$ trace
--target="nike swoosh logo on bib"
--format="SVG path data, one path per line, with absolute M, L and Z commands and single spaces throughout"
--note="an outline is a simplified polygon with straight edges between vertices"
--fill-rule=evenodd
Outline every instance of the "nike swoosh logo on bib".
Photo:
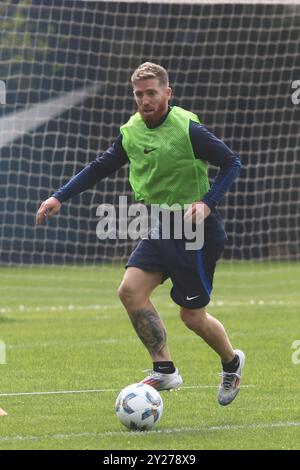
M 144 148 L 144 154 L 148 154 L 153 151 L 157 149 L 159 147 L 155 148 Z

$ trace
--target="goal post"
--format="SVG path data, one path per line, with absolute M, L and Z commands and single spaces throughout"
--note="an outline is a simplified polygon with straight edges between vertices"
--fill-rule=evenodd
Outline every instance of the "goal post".
M 0 79 L 6 86 L 6 103 L 0 104 L 1 189 L 0 194 L 0 261 L 2 265 L 69 264 L 93 265 L 126 259 L 136 242 L 132 240 L 99 240 L 96 233 L 97 219 L 96 210 L 100 203 L 118 204 L 119 195 L 128 195 L 128 201 L 133 201 L 128 182 L 128 168 L 124 168 L 92 189 L 64 204 L 60 215 L 42 227 L 34 227 L 34 217 L 39 204 L 112 143 L 122 125 L 134 111 L 130 78 L 132 71 L 141 63 L 148 60 L 161 64 L 168 70 L 174 94 L 171 104 L 181 106 L 198 114 L 203 124 L 223 140 L 242 158 L 242 173 L 219 206 L 230 238 L 223 256 L 225 260 L 290 261 L 299 260 L 300 248 L 299 220 L 300 180 L 299 152 L 300 148 L 300 104 L 294 103 L 292 83 L 300 79 L 300 1 L 229 2 L 211 1 L 78 1 L 58 2 L 53 0 L 19 1 L 4 0 L 0 7 L 1 66 Z M 212 167 L 210 175 L 211 179 L 217 174 Z

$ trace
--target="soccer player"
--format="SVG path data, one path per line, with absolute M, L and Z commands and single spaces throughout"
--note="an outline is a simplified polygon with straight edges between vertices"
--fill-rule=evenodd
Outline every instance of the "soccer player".
M 181 375 L 172 360 L 168 347 L 165 326 L 150 299 L 152 291 L 169 277 L 172 282 L 171 298 L 180 308 L 180 316 L 185 325 L 203 339 L 220 357 L 222 366 L 221 381 L 218 390 L 218 400 L 221 405 L 229 405 L 239 391 L 245 356 L 242 351 L 233 348 L 222 324 L 207 312 L 212 287 L 215 265 L 222 253 L 227 237 L 216 206 L 239 173 L 240 169 L 240 159 L 225 144 L 206 129 L 195 114 L 176 106 L 169 106 L 172 91 L 169 85 L 167 70 L 157 64 L 145 62 L 136 69 L 131 78 L 137 111 L 120 129 L 120 133 L 110 148 L 100 155 L 54 194 L 40 205 L 36 218 L 37 224 L 59 212 L 62 203 L 91 187 L 129 162 L 129 179 L 137 201 L 142 201 L 147 204 L 183 205 L 190 204 L 186 212 L 182 211 L 183 219 L 195 222 L 204 217 L 204 246 L 200 249 L 186 249 L 186 238 L 177 239 L 171 236 L 165 240 L 161 235 L 161 226 L 158 225 L 158 237 L 151 237 L 151 233 L 140 241 L 128 260 L 125 273 L 119 289 L 119 296 L 139 337 L 148 351 L 153 361 L 153 369 L 143 381 L 159 390 L 168 390 L 180 387 L 183 383 Z M 208 163 L 220 168 L 210 188 L 207 173 Z

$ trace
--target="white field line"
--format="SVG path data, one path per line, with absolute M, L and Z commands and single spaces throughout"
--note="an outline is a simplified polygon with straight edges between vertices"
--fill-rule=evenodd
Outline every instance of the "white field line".
M 15 313 L 41 312 L 48 311 L 54 312 L 73 311 L 78 311 L 93 310 L 98 311 L 118 308 L 122 309 L 121 303 L 117 303 L 113 304 L 103 304 L 81 305 L 75 305 L 71 304 L 67 305 L 53 305 L 30 307 L 24 305 L 20 305 L 15 307 L 6 307 L 4 306 L 0 307 L 0 314 Z M 256 306 L 261 307 L 268 306 L 272 307 L 283 306 L 299 306 L 300 302 L 298 301 L 272 300 L 256 299 L 250 299 L 246 301 L 241 301 L 219 300 L 210 302 L 209 307 L 241 307 Z M 164 307 L 167 308 L 177 308 L 175 304 L 171 303 L 166 303 Z
M 117 308 L 121 308 L 121 304 L 120 303 L 116 304 L 105 304 L 99 305 L 95 304 L 82 306 L 83 305 L 71 305 L 73 304 L 65 305 L 52 305 L 44 306 L 28 307 L 21 305 L 14 307 L 0 307 L 0 314 L 11 313 L 23 313 L 42 312 L 49 311 L 53 312 L 74 311 L 96 310 L 97 311 L 112 309 Z
M 82 394 L 99 393 L 119 393 L 120 389 L 90 389 L 85 390 L 76 390 L 54 391 L 32 392 L 24 392 L 4 393 L 0 393 L 0 397 L 6 397 L 29 396 L 35 396 L 58 395 Z M 183 389 L 202 389 L 215 388 L 217 385 L 192 385 L 190 386 L 186 386 L 180 387 Z M 256 387 L 253 385 L 241 385 L 241 387 L 245 388 L 249 388 Z
M 300 427 L 300 422 L 288 422 L 266 423 L 254 423 L 242 425 L 236 424 L 213 426 L 187 427 L 175 428 L 169 428 L 146 431 L 142 432 L 126 431 L 115 431 L 93 432 L 74 433 L 62 434 L 35 435 L 19 435 L 0 437 L 0 442 L 36 441 L 54 439 L 82 438 L 86 437 L 91 438 L 96 438 L 115 437 L 121 436 L 133 438 L 138 437 L 142 438 L 146 435 L 169 435 L 183 433 L 190 433 L 228 431 L 251 430 L 286 428 Z
M 87 346 L 92 348 L 93 347 L 101 345 L 107 345 L 126 344 L 129 342 L 136 342 L 138 338 L 134 337 L 127 337 L 123 339 L 115 338 L 108 338 L 96 340 L 90 341 L 92 340 L 74 340 L 68 343 L 69 347 L 72 343 L 72 345 L 84 347 Z M 27 343 L 13 344 L 6 344 L 6 350 L 20 350 L 24 349 L 45 348 L 66 349 L 66 343 L 57 341 L 46 341 L 44 342 Z M 175 339 L 185 340 L 186 339 L 191 340 L 187 335 L 183 337 L 172 337 Z
M 73 285 L 71 286 L 64 286 L 62 287 L 58 286 L 52 287 L 54 286 L 46 286 L 42 285 L 37 287 L 36 285 L 28 286 L 18 286 L 18 289 L 25 292 L 31 291 L 36 292 L 38 288 L 39 296 L 41 292 L 50 292 L 52 291 L 56 293 L 59 292 L 69 292 L 71 293 L 79 290 L 80 293 L 89 292 L 98 292 L 96 293 L 110 292 L 114 288 L 103 290 L 100 285 L 100 280 L 99 282 L 99 286 L 91 287 L 83 287 L 82 284 L 80 288 Z M 4 285 L 0 287 L 0 291 L 15 291 L 17 286 L 13 285 Z

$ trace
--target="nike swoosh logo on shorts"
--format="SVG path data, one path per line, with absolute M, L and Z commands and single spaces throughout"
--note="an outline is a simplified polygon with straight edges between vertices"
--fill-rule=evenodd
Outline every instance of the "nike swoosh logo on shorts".
M 201 296 L 199 295 L 197 295 L 192 297 L 186 296 L 186 300 L 189 300 L 187 301 L 192 300 L 196 298 Z

